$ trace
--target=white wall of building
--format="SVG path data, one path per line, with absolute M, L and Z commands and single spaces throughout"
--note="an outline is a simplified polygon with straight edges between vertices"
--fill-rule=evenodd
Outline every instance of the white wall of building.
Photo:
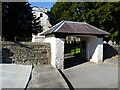
M 46 37 L 45 40 L 45 42 L 50 43 L 51 47 L 51 65 L 54 67 L 56 67 L 56 62 L 55 64 L 56 60 L 56 38 L 54 37 Z
M 86 42 L 86 51 L 87 59 L 91 61 L 96 63 L 104 61 L 103 60 L 103 38 L 99 38 L 95 36 L 80 36 L 81 40 L 87 41 Z M 64 67 L 64 45 L 65 39 L 63 38 L 47 37 L 45 38 L 45 42 L 50 43 L 51 47 L 51 65 L 54 67 L 59 69 L 63 69 Z
M 45 36 L 37 36 L 33 34 L 32 37 L 32 42 L 44 42 L 45 40 Z
M 63 69 L 64 67 L 64 45 L 65 39 L 63 38 L 56 38 L 56 47 L 57 45 L 56 50 L 56 60 L 57 60 L 56 64 L 57 66 L 56 67 L 60 69 Z
M 87 59 L 91 61 L 96 63 L 104 61 L 103 60 L 103 38 L 97 38 L 96 36 L 92 36 L 88 38 L 87 43 L 87 50 L 86 48 L 87 52 Z
M 50 37 L 46 37 L 45 40 L 45 42 L 47 42 L 51 44 L 51 65 L 56 68 L 61 69 L 65 68 L 64 67 L 64 38 L 60 38 Z
M 89 35 L 80 35 L 79 38 L 80 36 L 80 40 L 86 41 L 86 56 L 87 60 L 91 60 L 90 61 L 98 63 L 98 62 L 102 62 L 103 60 L 103 38 L 98 38 L 97 36 Z

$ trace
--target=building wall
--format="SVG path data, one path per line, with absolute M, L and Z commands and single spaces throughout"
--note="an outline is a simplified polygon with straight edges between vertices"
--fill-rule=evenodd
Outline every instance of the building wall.
M 92 36 L 88 38 L 87 43 L 87 59 L 88 59 L 93 62 L 97 62 L 95 63 L 99 62 L 102 62 L 103 60 L 103 38 L 97 38 L 96 36 Z
M 97 36 L 89 35 L 79 35 L 81 36 L 77 36 L 79 37 L 81 41 L 85 41 L 86 43 L 86 56 L 87 60 L 89 60 L 93 62 L 99 62 L 103 61 L 103 38 L 98 38 Z
M 97 37 L 95 36 L 90 36 L 92 37 L 88 37 L 87 42 L 87 50 L 86 48 L 87 52 L 86 50 L 87 54 L 87 58 L 89 61 L 92 57 L 94 53 L 97 46 Z
M 45 36 L 40 36 L 32 35 L 32 42 L 44 42 L 45 40 Z
M 91 62 L 96 62 L 96 63 L 104 61 L 103 60 L 103 46 L 102 42 L 103 44 L 103 39 L 101 38 L 99 38 L 95 36 L 89 36 L 91 35 L 87 36 L 87 35 L 85 36 L 79 36 L 81 40 L 87 41 L 86 42 L 86 55 L 88 56 L 86 56 L 88 60 L 93 61 Z M 60 69 L 64 69 L 64 45 L 65 39 L 63 38 L 47 37 L 45 38 L 45 42 L 49 42 L 51 46 L 51 63 L 53 67 Z
M 56 38 L 54 37 L 47 37 L 45 38 L 45 42 L 46 42 L 50 43 L 51 49 L 51 65 L 54 67 L 56 67 Z
M 56 66 L 57 68 L 62 69 L 64 68 L 64 45 L 65 39 L 63 38 L 56 38 L 56 47 L 57 45 L 56 52 L 56 61 L 57 59 Z
M 64 67 L 64 38 L 60 38 L 50 37 L 46 37 L 45 40 L 45 42 L 49 42 L 51 45 L 51 62 L 52 66 L 58 68 L 59 69 L 63 69 Z
M 50 44 L 48 43 L 40 43 L 24 42 L 20 43 L 14 42 L 2 42 L 2 62 L 5 63 L 9 63 L 24 64 L 35 64 L 33 65 L 38 64 L 50 64 L 51 60 Z

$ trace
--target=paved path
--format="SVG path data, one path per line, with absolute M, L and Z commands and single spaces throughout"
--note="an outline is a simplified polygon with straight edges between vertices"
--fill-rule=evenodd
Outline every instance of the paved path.
M 118 86 L 118 68 L 117 61 L 114 59 L 110 59 L 108 62 L 107 59 L 105 63 L 97 64 L 90 62 L 84 63 L 71 68 L 65 69 L 59 72 L 58 70 L 49 65 L 38 65 L 34 67 L 33 71 L 30 70 L 32 70 L 32 66 L 30 65 L 25 65 L 7 64 L 0 64 L 0 89 L 3 88 L 25 88 L 27 84 L 30 77 L 31 71 L 32 73 L 32 77 L 30 83 L 29 83 L 27 88 L 68 88 L 69 85 L 69 88 L 117 88 Z M 116 61 L 113 61 L 114 60 Z
M 32 72 L 32 78 L 28 86 L 28 88 L 68 88 L 68 87 L 65 81 L 57 69 L 54 68 L 50 65 L 42 65 L 44 66 L 40 65 L 36 65 L 38 66 L 35 66 Z
M 74 88 L 117 88 L 118 86 L 118 66 L 109 64 L 101 63 L 102 64 L 97 64 L 90 62 L 86 62 L 88 63 L 81 64 L 77 66 L 63 70 L 62 71 L 63 73 L 69 81 Z
M 0 83 L 1 81 L 0 89 L 3 88 L 25 88 L 28 82 L 32 68 L 32 66 L 30 65 L 23 65 L 9 64 L 0 64 Z

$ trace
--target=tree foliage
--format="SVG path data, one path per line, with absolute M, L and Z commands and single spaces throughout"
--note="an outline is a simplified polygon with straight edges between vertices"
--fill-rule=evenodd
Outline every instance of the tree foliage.
M 85 17 L 85 21 L 97 27 L 110 33 L 111 34 L 110 36 L 106 36 L 105 40 L 106 39 L 107 40 L 111 39 L 112 40 L 120 40 L 120 36 L 119 38 L 120 32 L 118 32 L 120 29 L 120 16 L 119 18 L 120 12 L 120 2 L 116 3 L 112 3 L 108 2 L 107 3 L 103 2 L 105 3 L 101 3 L 95 2 L 97 3 L 92 3 L 90 4 L 86 3 L 86 5 L 87 9 L 85 10 L 86 14 Z M 91 7 L 92 5 L 92 9 Z
M 31 11 L 32 10 L 29 3 L 25 2 L 2 2 L 2 38 L 4 38 L 6 40 L 10 41 L 14 41 L 15 39 L 15 37 L 23 37 L 21 38 L 25 39 L 32 36 L 32 23 L 33 17 Z
M 67 2 L 69 3 L 63 2 L 56 2 L 53 6 L 50 11 L 51 17 L 50 19 L 51 23 L 51 24 L 55 24 L 62 20 L 68 20 L 77 21 L 81 21 L 81 17 L 82 19 L 81 14 L 81 10 L 83 7 L 82 3 L 76 2 L 78 3 L 72 2 Z
M 106 36 L 105 40 L 106 39 L 110 39 L 115 40 L 115 39 L 120 40 L 120 31 L 119 33 L 120 27 L 120 2 L 113 2 L 115 3 L 107 2 L 88 2 L 90 3 L 86 2 L 56 2 L 53 6 L 50 11 L 51 16 L 50 21 L 52 25 L 53 25 L 61 21 L 62 20 L 69 20 L 74 21 L 83 22 L 83 21 L 95 26 L 112 34 L 110 36 Z

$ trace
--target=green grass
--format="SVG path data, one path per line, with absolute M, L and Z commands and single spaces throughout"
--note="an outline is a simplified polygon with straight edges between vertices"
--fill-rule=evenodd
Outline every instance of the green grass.
M 65 51 L 65 53 L 76 54 L 80 53 L 80 48 L 66 48 Z
M 70 52 L 72 54 L 76 54 L 80 53 L 80 48 L 74 48 L 76 49 L 71 49 Z
M 69 54 L 68 53 L 72 55 L 80 53 L 80 44 L 78 43 L 74 43 L 76 44 L 73 43 L 71 44 L 66 44 L 65 47 L 65 54 Z

